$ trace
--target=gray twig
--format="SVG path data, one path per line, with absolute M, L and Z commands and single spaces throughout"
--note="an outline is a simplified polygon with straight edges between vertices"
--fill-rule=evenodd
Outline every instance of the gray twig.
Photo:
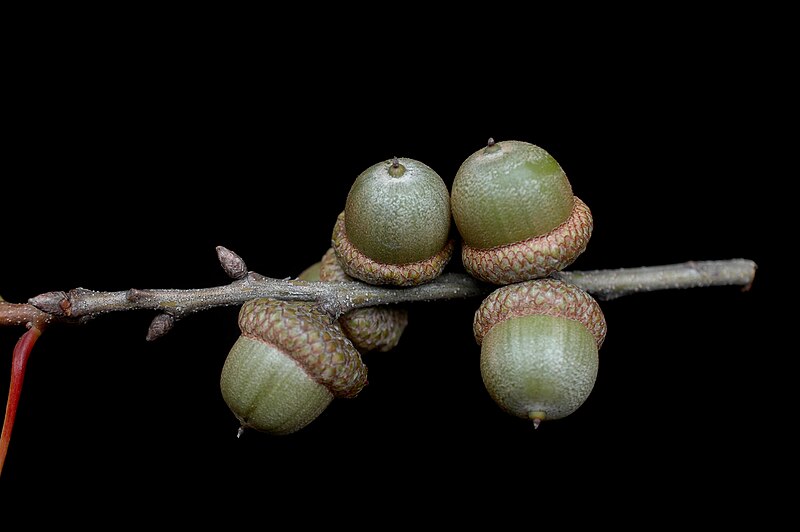
M 359 282 L 313 282 L 269 278 L 247 270 L 244 262 L 238 255 L 220 246 L 217 254 L 223 268 L 234 280 L 227 285 L 195 289 L 130 289 L 125 291 L 105 292 L 76 288 L 66 292 L 49 292 L 30 298 L 27 304 L 13 304 L 0 301 L 0 325 L 18 325 L 30 322 L 84 322 L 106 313 L 133 310 L 153 310 L 158 312 L 148 331 L 148 339 L 155 339 L 167 333 L 176 321 L 196 312 L 216 307 L 240 305 L 248 300 L 265 297 L 286 300 L 316 301 L 335 317 L 357 308 L 378 305 L 459 299 L 485 296 L 496 287 L 482 283 L 468 275 L 456 273 L 446 273 L 430 283 L 410 288 L 391 288 L 375 286 Z M 756 263 L 745 259 L 693 262 L 647 267 L 583 271 L 562 271 L 552 276 L 583 288 L 600 299 L 612 299 L 634 293 L 668 289 L 734 285 L 749 289 L 755 275 Z
M 752 284 L 757 267 L 755 262 L 745 259 L 731 259 L 715 261 L 692 261 L 676 264 L 630 268 L 583 271 L 564 271 L 553 276 L 579 286 L 599 299 L 608 300 L 635 293 L 661 290 L 733 285 L 748 290 Z

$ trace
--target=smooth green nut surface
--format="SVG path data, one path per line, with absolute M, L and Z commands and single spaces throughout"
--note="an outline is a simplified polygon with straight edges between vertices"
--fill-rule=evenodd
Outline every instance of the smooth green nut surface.
M 473 248 L 488 248 L 509 244 L 546 234 L 567 220 L 573 210 L 574 198 L 571 186 L 564 171 L 555 159 L 542 148 L 526 142 L 509 140 L 500 142 L 476 151 L 463 162 L 454 178 L 451 194 L 451 202 L 454 221 L 464 241 Z
M 272 345 L 241 335 L 231 348 L 223 367 L 220 383 L 223 399 L 239 421 L 242 427 L 278 435 L 287 434 L 300 430 L 319 416 L 334 398 L 327 387 L 310 378 L 297 362 Z
M 449 193 L 445 184 L 438 174 L 422 162 L 407 158 L 399 158 L 395 167 L 392 160 L 384 161 L 371 166 L 359 175 L 351 187 L 345 204 L 345 230 L 348 240 L 362 253 L 375 261 L 386 264 L 404 264 L 426 260 L 441 252 L 448 240 L 451 218 Z
M 321 260 L 309 266 L 305 269 L 298 275 L 297 279 L 309 282 L 315 282 L 320 281 Z
M 577 410 L 585 401 L 594 387 L 599 365 L 597 344 L 595 338 L 583 324 L 574 320 L 544 315 L 529 315 L 509 319 L 494 325 L 483 338 L 480 363 L 481 373 L 486 389 L 497 404 L 508 413 L 525 419 L 534 418 L 551 420 L 565 417 Z

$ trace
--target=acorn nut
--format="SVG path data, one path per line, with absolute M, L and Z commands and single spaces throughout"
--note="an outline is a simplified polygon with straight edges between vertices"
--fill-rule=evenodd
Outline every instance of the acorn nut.
M 358 352 L 334 318 L 311 302 L 283 301 L 263 298 L 249 301 L 242 306 L 238 320 L 241 334 L 230 350 L 223 367 L 220 382 L 223 398 L 240 423 L 240 434 L 246 427 L 273 434 L 287 434 L 300 430 L 320 415 L 335 397 L 355 397 L 367 383 L 367 370 Z
M 408 312 L 404 308 L 384 305 L 355 309 L 350 311 L 339 317 L 339 322 L 344 332 L 360 352 L 365 353 L 373 351 L 386 352 L 396 347 L 408 323 Z M 329 248 L 320 261 L 306 268 L 298 278 L 307 281 L 320 281 L 333 282 L 352 281 L 353 279 L 344 272 L 332 248 Z
M 491 138 L 488 145 L 470 155 L 460 166 L 452 184 L 451 203 L 454 222 L 463 240 L 462 261 L 467 272 L 480 280 L 500 285 L 544 277 L 569 265 L 585 250 L 593 229 L 592 215 L 586 204 L 573 194 L 569 180 L 558 162 L 545 149 L 526 142 L 510 140 L 495 143 Z
M 443 180 L 433 169 L 421 162 L 410 158 L 395 158 L 371 166 L 360 174 L 353 183 L 347 197 L 344 211 L 337 217 L 332 236 L 333 248 L 346 274 L 367 283 L 379 285 L 412 286 L 431 281 L 440 275 L 452 256 L 454 241 L 449 238 L 451 214 L 449 193 Z
M 607 329 L 605 318 L 599 305 L 588 293 L 573 285 L 552 279 L 540 279 L 504 286 L 495 290 L 482 302 L 475 315 L 473 326 L 476 341 L 481 346 L 480 366 L 483 383 L 492 398 L 506 413 L 533 421 L 536 428 L 542 420 L 562 419 L 577 410 L 585 401 L 594 387 L 598 370 L 598 351 L 604 341 Z

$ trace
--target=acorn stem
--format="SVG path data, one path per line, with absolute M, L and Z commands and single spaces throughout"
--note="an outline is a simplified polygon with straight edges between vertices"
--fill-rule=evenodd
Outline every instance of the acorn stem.
M 484 152 L 487 153 L 494 153 L 500 150 L 500 145 L 497 144 L 493 137 L 489 137 L 486 148 L 484 148 Z
M 393 157 L 391 166 L 388 171 L 392 177 L 400 177 L 405 174 L 406 169 L 400 162 L 397 157 Z

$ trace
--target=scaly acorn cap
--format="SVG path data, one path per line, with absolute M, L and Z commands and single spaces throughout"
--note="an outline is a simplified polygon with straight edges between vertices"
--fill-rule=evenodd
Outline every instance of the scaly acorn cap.
M 386 264 L 373 260 L 357 249 L 348 239 L 345 232 L 345 212 L 341 212 L 337 218 L 332 235 L 332 246 L 343 269 L 348 275 L 370 284 L 379 285 L 391 285 L 403 287 L 414 286 L 431 281 L 440 275 L 444 270 L 452 256 L 455 244 L 452 239 L 447 242 L 444 248 L 432 257 L 421 261 L 403 264 Z
M 367 368 L 364 364 L 359 353 L 332 317 L 313 303 L 296 301 L 284 301 L 262 298 L 246 302 L 239 312 L 239 324 L 241 335 L 276 347 L 293 360 L 315 381 L 324 386 L 336 397 L 355 397 L 367 383 Z
M 373 351 L 386 352 L 396 347 L 408 323 L 408 313 L 406 309 L 387 306 L 376 306 L 352 310 L 340 317 L 339 321 L 345 333 L 359 350 L 363 352 Z M 329 248 L 322 258 L 319 268 L 318 277 L 321 281 L 333 282 L 352 281 L 353 279 L 345 273 L 335 254 L 333 248 Z
M 467 272 L 481 280 L 495 284 L 507 284 L 544 277 L 569 265 L 585 250 L 593 229 L 592 215 L 587 205 L 574 195 L 568 179 L 562 168 L 548 152 L 538 146 L 525 142 L 510 140 L 495 143 L 491 138 L 488 146 L 473 153 L 461 165 L 454 179 L 451 194 L 451 204 L 455 223 L 463 239 L 462 260 Z
M 544 315 L 574 320 L 584 325 L 594 337 L 598 348 L 602 346 L 607 330 L 605 317 L 597 301 L 585 291 L 574 285 L 553 279 L 538 279 L 504 286 L 497 289 L 484 299 L 475 314 L 473 324 L 473 330 L 476 342 L 481 345 L 486 334 L 496 324 L 512 318 L 533 315 Z
M 466 270 L 473 276 L 488 283 L 503 285 L 545 277 L 570 265 L 585 251 L 593 229 L 593 219 L 588 206 L 576 196 L 573 209 L 568 219 L 559 226 L 546 234 L 510 244 L 486 249 L 474 248 L 465 243 L 462 244 L 462 261 Z

